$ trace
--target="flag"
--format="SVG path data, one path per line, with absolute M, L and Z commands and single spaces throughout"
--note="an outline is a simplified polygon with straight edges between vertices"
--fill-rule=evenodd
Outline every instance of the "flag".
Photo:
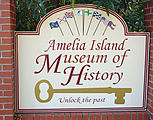
M 86 9 L 85 12 L 86 15 L 91 16 L 92 16 L 93 12 L 90 10 Z
M 59 26 L 58 22 L 56 21 L 57 22 L 52 22 L 48 24 L 50 25 L 51 29 L 56 28 L 60 27 Z
M 65 17 L 68 18 L 73 18 L 73 13 L 71 12 L 65 12 Z
M 62 18 L 57 18 L 58 23 L 60 23 L 60 24 L 64 22 L 66 22 L 66 18 L 64 17 Z
M 115 29 L 116 25 L 111 21 L 109 21 L 108 25 L 113 31 Z
M 75 11 L 75 15 L 77 15 L 82 16 L 83 14 L 82 10 L 76 9 Z
M 108 20 L 104 17 L 103 16 L 101 21 L 105 24 L 103 25 L 108 25 L 109 21 L 110 20 Z
M 97 12 L 94 12 L 93 17 L 94 17 L 99 20 L 101 16 L 102 15 Z

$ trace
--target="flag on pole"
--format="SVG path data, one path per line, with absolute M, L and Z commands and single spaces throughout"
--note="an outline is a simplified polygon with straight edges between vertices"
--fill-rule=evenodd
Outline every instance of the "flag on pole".
M 115 29 L 116 25 L 111 21 L 109 21 L 108 25 L 113 31 Z
M 62 18 L 57 18 L 58 23 L 61 23 L 59 24 L 66 22 L 66 20 L 65 16 Z
M 51 29 L 56 28 L 60 27 L 59 26 L 59 25 L 57 21 L 55 22 L 50 22 L 49 24 L 51 28 Z
M 91 16 L 92 16 L 93 12 L 93 11 L 86 9 L 85 12 L 86 15 Z
M 104 17 L 102 17 L 102 20 L 100 21 L 102 21 L 104 25 L 108 25 L 109 21 L 110 20 L 108 20 Z
M 82 10 L 77 9 L 74 11 L 75 15 L 77 15 L 82 16 L 83 14 Z
M 99 12 L 94 12 L 93 17 L 94 17 L 99 20 L 101 18 L 101 14 L 97 13 Z
M 71 12 L 65 12 L 65 17 L 68 18 L 73 18 L 73 13 Z

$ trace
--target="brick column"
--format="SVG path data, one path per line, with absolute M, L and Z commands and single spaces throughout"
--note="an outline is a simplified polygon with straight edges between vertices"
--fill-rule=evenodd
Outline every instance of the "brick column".
M 15 2 L 12 2 L 15 0 L 0 0 L 0 120 L 13 120 L 14 114 L 14 59 L 13 55 L 14 51 L 14 40 L 13 35 L 14 31 L 16 28 L 16 17 Z
M 150 114 L 152 120 L 153 118 L 153 2 L 150 1 L 149 3 L 149 1 L 145 3 L 145 29 L 149 32 L 150 32 L 150 55 L 149 70 L 149 77 L 148 92 L 148 101 L 147 110 Z

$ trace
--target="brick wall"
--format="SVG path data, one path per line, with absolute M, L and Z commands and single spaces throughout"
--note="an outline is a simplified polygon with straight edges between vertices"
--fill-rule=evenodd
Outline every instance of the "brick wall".
M 151 118 L 153 119 L 153 2 L 147 2 L 145 5 L 145 29 L 150 32 L 151 35 L 150 38 L 151 36 L 150 41 L 150 57 L 149 72 L 149 79 L 148 94 L 148 104 L 147 108 L 149 113 L 150 113 Z
M 0 0 L 0 120 L 13 120 L 14 112 L 14 62 L 13 53 L 14 45 L 13 35 L 14 31 L 16 28 L 16 21 L 15 2 L 14 4 L 13 0 Z
M 15 29 L 15 23 L 16 25 L 15 16 L 16 16 L 15 9 L 15 3 L 11 0 L 0 0 L 0 120 L 13 120 L 14 116 L 14 105 L 15 107 L 14 100 L 14 50 L 14 46 L 13 33 Z M 126 120 L 148 120 L 150 115 L 153 120 L 153 2 L 147 2 L 145 6 L 145 28 L 146 30 L 151 32 L 151 41 L 150 62 L 149 80 L 148 93 L 148 108 L 147 112 L 106 112 L 100 113 L 102 112 L 94 113 L 45 113 L 19 114 L 15 114 L 19 117 L 22 116 L 22 120 L 52 120 L 50 119 L 59 120 L 77 120 L 75 119 L 82 120 L 88 120 L 86 119 L 95 120 Z

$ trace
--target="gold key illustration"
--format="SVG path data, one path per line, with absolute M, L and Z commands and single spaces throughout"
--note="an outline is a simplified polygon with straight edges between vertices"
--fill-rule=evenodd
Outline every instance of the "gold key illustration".
M 35 87 L 35 94 L 36 98 L 39 102 L 44 103 L 49 102 L 52 98 L 54 93 L 105 93 L 110 94 L 115 93 L 116 98 L 115 100 L 115 104 L 125 104 L 125 100 L 124 97 L 126 93 L 131 93 L 132 91 L 132 89 L 130 88 L 113 88 L 109 87 L 103 88 L 80 88 L 64 89 L 53 89 L 53 88 L 49 81 L 47 80 L 42 80 L 38 82 Z M 49 90 L 48 88 L 47 92 L 49 95 L 49 96 L 46 100 L 42 100 L 39 95 L 40 95 L 41 92 L 39 88 L 40 84 L 42 84 L 43 83 L 47 83 L 49 87 Z

